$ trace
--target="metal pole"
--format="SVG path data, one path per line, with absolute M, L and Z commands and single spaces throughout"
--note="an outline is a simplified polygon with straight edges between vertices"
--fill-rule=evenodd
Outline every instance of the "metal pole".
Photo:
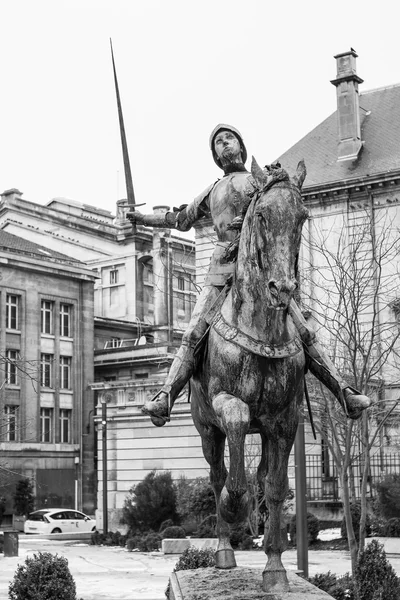
M 80 460 L 79 457 L 75 457 L 75 510 L 78 510 L 78 488 L 79 470 L 79 464 Z
M 297 562 L 298 570 L 303 572 L 304 577 L 308 578 L 308 539 L 307 516 L 307 499 L 306 480 L 305 447 L 304 416 L 301 411 L 299 421 L 294 447 L 295 453 L 295 460 L 296 512 L 296 534 Z
M 102 471 L 103 475 L 103 533 L 106 534 L 108 533 L 108 500 L 107 496 L 108 492 L 107 485 L 107 406 L 105 401 L 102 401 L 102 463 L 103 467 Z

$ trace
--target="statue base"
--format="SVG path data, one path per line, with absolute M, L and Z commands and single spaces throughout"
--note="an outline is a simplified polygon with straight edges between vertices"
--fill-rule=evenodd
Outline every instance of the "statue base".
M 262 590 L 262 569 L 239 567 L 228 570 L 223 570 L 212 567 L 192 570 L 185 570 L 172 573 L 170 580 L 170 600 L 195 600 L 201 597 L 202 600 L 250 600 L 332 600 L 332 596 L 314 586 L 291 571 L 287 571 L 290 588 L 288 592 L 270 594 Z

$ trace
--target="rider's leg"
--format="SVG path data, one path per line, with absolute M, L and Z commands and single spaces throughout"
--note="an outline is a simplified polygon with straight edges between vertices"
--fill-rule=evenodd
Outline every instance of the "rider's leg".
M 307 354 L 307 360 L 309 369 L 317 379 L 323 383 L 335 396 L 344 409 L 348 416 L 353 419 L 357 419 L 361 417 L 362 413 L 371 403 L 370 399 L 353 388 L 343 379 L 342 379 L 333 363 L 317 340 L 315 334 L 307 323 L 298 305 L 292 300 L 289 307 L 289 312 L 299 332 Z
M 170 369 L 168 375 L 162 388 L 154 398 L 143 405 L 142 412 L 149 415 L 154 425 L 159 426 L 163 426 L 166 422 L 170 420 L 169 416 L 173 405 L 177 397 L 191 377 L 193 373 L 194 365 L 194 350 L 197 344 L 207 330 L 208 325 L 204 317 L 215 301 L 220 292 L 219 288 L 212 286 L 204 286 L 198 298 L 188 326 L 182 339 L 182 344 L 174 358 Z

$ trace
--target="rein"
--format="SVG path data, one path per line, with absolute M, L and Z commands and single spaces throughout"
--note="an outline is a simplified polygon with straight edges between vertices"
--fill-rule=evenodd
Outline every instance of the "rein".
M 262 342 L 253 338 L 227 322 L 219 311 L 212 322 L 211 327 L 225 340 L 241 347 L 255 354 L 268 358 L 274 358 L 279 359 L 294 356 L 302 350 L 302 343 L 299 337 L 295 337 L 285 343 L 277 344 Z

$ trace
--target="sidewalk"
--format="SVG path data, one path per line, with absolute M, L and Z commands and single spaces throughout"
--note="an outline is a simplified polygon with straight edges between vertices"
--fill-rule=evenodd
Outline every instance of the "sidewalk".
M 21 534 L 19 540 L 19 557 L 5 557 L 0 553 L 0 600 L 8 600 L 8 587 L 13 578 L 17 565 L 36 552 L 50 552 L 67 558 L 71 572 L 77 585 L 77 600 L 165 600 L 164 592 L 170 575 L 178 559 L 177 555 L 164 555 L 160 553 L 152 553 L 128 552 L 123 548 L 90 546 L 84 542 L 46 540 Z M 329 571 L 341 575 L 351 570 L 349 553 L 342 551 L 315 551 L 309 550 L 309 574 L 313 575 Z M 267 556 L 261 551 L 236 551 L 236 558 L 239 566 L 264 568 Z M 384 545 L 390 562 L 400 576 L 400 539 L 378 538 Z M 283 555 L 283 562 L 287 569 L 297 570 L 297 550 L 288 550 Z

